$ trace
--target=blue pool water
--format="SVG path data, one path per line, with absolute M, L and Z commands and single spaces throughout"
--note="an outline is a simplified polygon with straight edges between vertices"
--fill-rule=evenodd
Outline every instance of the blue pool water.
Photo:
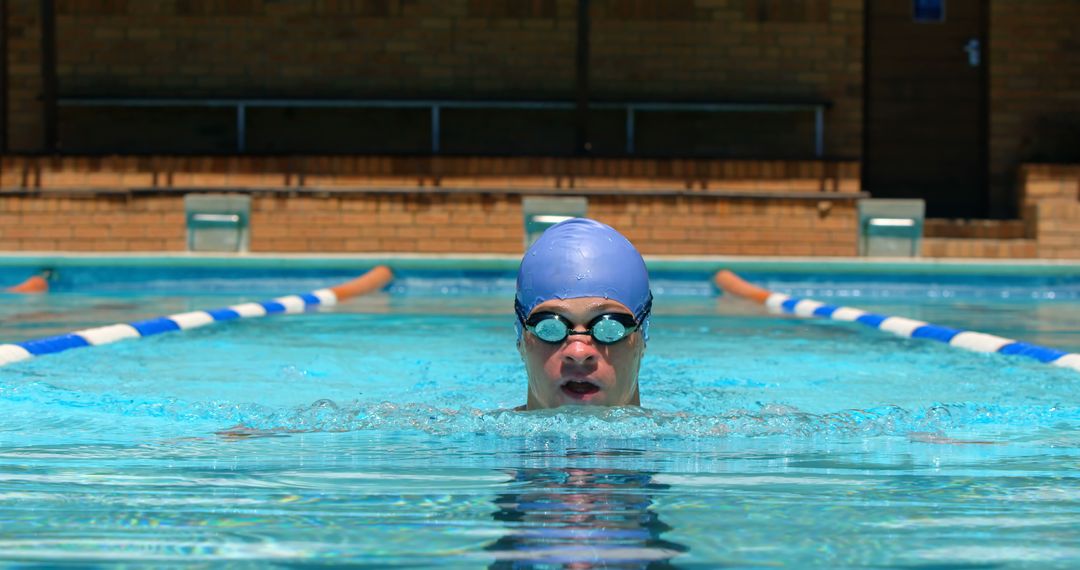
M 147 562 L 170 566 L 226 561 L 237 567 L 341 562 L 373 567 L 550 568 L 694 568 L 733 567 L 1074 568 L 1080 562 L 1080 374 L 1024 358 L 965 352 L 934 342 L 900 338 L 855 324 L 776 317 L 742 302 L 716 296 L 705 273 L 655 274 L 655 320 L 641 377 L 643 409 L 571 409 L 524 413 L 506 411 L 524 400 L 524 380 L 511 321 L 512 275 L 504 272 L 407 271 L 388 291 L 308 314 L 268 317 L 45 356 L 0 368 L 0 560 L 31 565 Z M 1080 352 L 1080 279 L 1073 277 L 818 275 L 764 272 L 745 276 L 777 291 Z M 87 268 L 62 269 L 52 294 L 34 297 L 0 296 L 0 343 L 316 289 L 352 277 L 357 271 Z M 0 284 L 18 281 L 25 269 L 0 268 Z

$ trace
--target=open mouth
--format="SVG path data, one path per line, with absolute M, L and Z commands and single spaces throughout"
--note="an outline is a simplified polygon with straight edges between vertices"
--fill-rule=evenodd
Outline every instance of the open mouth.
M 571 380 L 562 384 L 561 389 L 563 392 L 573 398 L 580 399 L 599 392 L 600 388 L 591 382 L 587 381 L 577 381 Z

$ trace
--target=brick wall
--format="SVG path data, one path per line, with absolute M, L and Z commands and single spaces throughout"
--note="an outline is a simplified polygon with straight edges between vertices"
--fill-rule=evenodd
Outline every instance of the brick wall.
M 374 195 L 309 198 L 272 197 L 256 199 L 252 209 L 252 250 L 287 252 L 370 252 L 375 251 L 437 253 L 521 253 L 524 236 L 520 195 L 451 195 Z M 604 196 L 589 198 L 588 215 L 619 229 L 646 254 L 721 255 L 854 255 L 856 246 L 853 201 L 837 203 L 829 212 L 821 213 L 813 201 L 631 196 Z
M 43 106 L 41 100 L 42 87 L 41 74 L 41 39 L 39 2 L 27 0 L 7 0 L 7 74 L 7 111 L 8 147 L 14 151 L 37 151 L 43 146 Z
M 1034 3 L 1021 0 L 992 0 L 990 24 L 990 151 L 992 204 L 1003 206 L 995 215 L 1019 215 L 1013 208 L 1021 206 L 1016 183 L 1020 165 L 1025 162 L 1045 162 L 1080 163 L 1080 108 L 1076 96 L 1080 89 L 1080 38 L 1076 32 L 1076 25 L 1080 20 L 1080 3 L 1073 0 L 1042 0 Z
M 251 222 L 251 250 L 258 252 L 332 252 L 489 253 L 517 253 L 521 251 L 524 237 L 520 196 L 474 194 L 361 194 L 363 195 L 307 197 L 266 196 L 253 199 Z
M 930 238 L 988 239 L 1021 239 L 1026 237 L 1026 226 L 1022 220 L 961 219 L 926 219 L 924 225 L 924 236 Z
M 819 203 L 811 200 L 759 199 L 711 199 L 676 197 L 600 197 L 589 200 L 589 215 L 619 229 L 646 254 L 693 255 L 816 256 L 854 256 L 857 252 L 855 199 L 830 203 L 828 209 L 821 208 Z
M 154 0 L 56 0 L 60 93 L 69 96 L 180 96 L 573 98 L 576 1 L 418 0 Z M 827 114 L 827 152 L 853 158 L 861 154 L 863 13 L 861 0 L 675 0 L 665 1 L 593 0 L 592 91 L 599 98 L 712 99 L 821 98 L 835 102 Z M 1080 21 L 1080 3 L 1073 0 L 1041 0 L 1036 8 L 1021 0 L 990 0 L 989 70 L 991 199 L 997 216 L 1023 215 L 1017 176 L 1022 162 L 1080 162 L 1080 114 L 1074 98 L 1080 87 L 1080 46 L 1070 23 Z M 249 115 L 250 147 L 255 152 L 288 153 L 291 145 L 302 144 L 304 153 L 422 152 L 428 142 L 424 112 L 260 111 Z M 228 111 L 94 111 L 65 108 L 60 112 L 60 142 L 67 151 L 126 148 L 133 152 L 228 152 L 235 148 L 233 115 Z M 640 146 L 646 152 L 797 154 L 808 144 L 809 117 L 762 114 L 679 117 L 661 114 L 639 118 Z M 9 146 L 18 153 L 42 149 L 39 5 L 36 0 L 8 0 Z M 558 154 L 571 146 L 573 117 L 568 114 L 446 114 L 447 149 L 480 153 L 467 139 L 474 135 L 506 153 Z M 598 112 L 593 119 L 598 152 L 618 152 L 622 147 L 620 117 Z
M 929 220 L 927 225 L 922 255 L 929 257 L 1007 258 L 1039 258 L 1080 260 L 1080 165 L 1064 165 L 1027 164 L 1019 168 L 1017 187 L 1021 204 L 1021 219 L 1016 221 L 983 220 L 979 221 Z
M 863 6 L 861 0 L 789 0 L 782 2 L 755 0 L 634 2 L 612 0 L 598 2 L 592 26 L 592 89 L 598 96 L 608 98 L 722 99 L 773 100 L 779 98 L 830 99 L 835 105 L 826 115 L 826 149 L 830 155 L 852 157 L 861 155 L 862 97 Z M 731 152 L 738 146 L 755 146 L 760 138 L 793 136 L 797 140 L 811 141 L 811 116 L 774 118 L 764 114 L 696 118 L 696 131 L 688 125 L 681 136 L 713 129 L 739 133 L 739 139 L 713 141 L 717 153 Z M 678 137 L 658 137 L 658 144 L 679 145 Z M 646 10 L 652 4 L 654 10 L 668 12 L 653 14 Z M 655 121 L 673 121 L 673 117 L 661 117 Z
M 523 195 L 584 195 L 589 199 L 588 215 L 619 228 L 647 254 L 818 255 L 855 255 L 855 200 L 860 196 L 856 163 L 658 160 L 381 158 L 301 157 L 287 159 L 142 157 L 64 158 L 6 157 L 0 160 L 0 250 L 183 251 L 186 246 L 182 195 L 243 186 L 252 195 L 251 250 L 257 252 L 345 253 L 349 252 L 518 253 L 523 246 Z
M 258 252 L 332 252 L 517 253 L 523 241 L 521 198 L 527 195 L 587 196 L 589 215 L 621 229 L 646 253 L 661 255 L 763 255 L 848 256 L 856 254 L 856 201 L 860 196 L 858 163 L 751 161 L 352 157 L 243 158 L 239 157 L 7 157 L 0 159 L 0 251 L 182 251 L 186 247 L 182 196 L 189 192 L 213 192 L 241 188 L 252 196 L 251 249 Z M 1024 218 L 1019 221 L 927 221 L 924 257 L 1080 259 L 1080 166 L 1028 165 L 1020 168 Z
M 1025 165 L 1020 168 L 1020 182 L 1024 219 L 1028 226 L 1028 233 L 1038 242 L 1038 257 L 1080 259 L 1080 166 L 1048 165 Z
M 283 189 L 354 188 L 390 187 L 408 189 L 419 187 L 472 188 L 605 189 L 629 192 L 665 189 L 708 190 L 852 193 L 859 192 L 859 164 L 852 162 L 808 161 L 671 160 L 647 159 L 448 157 L 331 156 L 252 157 L 104 156 L 58 156 L 52 157 L 0 156 L 0 190 L 29 191 L 56 189 L 94 191 L 189 188 L 202 189 L 244 188 Z
M 924 237 L 922 251 L 922 256 L 937 258 L 978 258 L 1021 259 L 1038 257 L 1038 244 L 1028 233 L 1028 227 L 1024 220 L 977 220 L 955 219 L 926 219 L 924 227 Z
M 577 1 L 411 0 L 237 0 L 136 1 L 132 0 L 56 0 L 59 90 L 65 96 L 198 97 L 408 97 L 574 99 Z M 591 87 L 596 98 L 671 100 L 741 100 L 818 99 L 834 101 L 826 122 L 826 148 L 832 156 L 858 156 L 861 147 L 862 3 L 858 0 L 682 0 L 667 2 L 593 1 Z M 64 109 L 60 112 L 61 147 L 69 151 L 226 152 L 235 147 L 229 112 Z M 252 111 L 250 149 L 256 152 L 286 152 L 282 142 L 301 146 L 296 153 L 424 151 L 427 116 L 422 112 L 388 112 Z M 639 127 L 642 152 L 811 156 L 811 114 L 744 114 L 642 117 Z M 8 0 L 13 38 L 12 117 L 21 122 L 10 138 L 12 151 L 40 150 L 38 1 Z M 451 137 L 457 123 L 477 130 L 492 122 L 530 137 L 494 138 L 489 149 L 547 155 L 573 146 L 573 113 L 481 114 L 480 120 L 466 112 L 446 112 L 446 135 Z M 617 153 L 623 149 L 621 116 L 596 112 L 593 128 L 598 152 Z M 477 152 L 465 142 L 447 140 L 447 151 Z M 494 133 L 470 132 L 470 137 L 498 136 Z
M 207 96 L 363 96 L 400 95 L 423 98 L 452 92 L 467 97 L 501 93 L 569 95 L 573 94 L 576 1 L 541 2 L 546 9 L 497 13 L 477 0 L 362 0 L 342 1 L 298 0 L 217 0 L 135 1 L 57 0 L 58 55 L 64 93 L 86 95 Z
M 922 256 L 930 258 L 1000 259 L 1027 259 L 1039 257 L 1039 247 L 1034 239 L 1015 238 L 998 239 L 992 238 L 945 238 L 935 237 L 923 239 Z
M 252 252 L 313 253 L 399 252 L 404 253 L 521 253 L 524 239 L 521 195 L 493 194 L 365 194 L 308 196 L 258 195 L 252 201 L 250 248 Z M 852 255 L 856 254 L 854 201 L 841 201 L 823 213 L 814 201 L 634 196 L 590 198 L 588 215 L 622 230 L 644 254 L 723 255 Z M 185 251 L 186 237 L 182 195 L 115 196 L 89 195 L 80 197 L 58 196 L 0 196 L 0 251 Z
M 85 251 L 90 252 L 113 251 L 183 251 L 186 247 L 182 196 L 149 196 L 134 198 L 122 195 L 108 196 L 98 195 L 43 197 L 0 195 L 0 250 L 13 251 Z

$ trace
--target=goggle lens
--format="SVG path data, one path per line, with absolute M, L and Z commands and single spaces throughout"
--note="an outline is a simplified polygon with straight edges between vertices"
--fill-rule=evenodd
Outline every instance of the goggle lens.
M 603 343 L 613 343 L 620 340 L 626 336 L 628 332 L 626 327 L 618 321 L 611 319 L 604 319 L 595 323 L 591 328 L 592 336 L 597 340 Z
M 597 341 L 604 344 L 610 344 L 621 340 L 637 328 L 637 324 L 631 315 L 618 313 L 601 315 L 592 320 L 587 327 L 588 332 L 572 332 L 569 322 L 561 316 L 553 313 L 540 313 L 529 318 L 525 324 L 526 328 L 542 340 L 549 343 L 560 343 L 573 334 L 589 334 Z
M 550 317 L 544 319 L 539 322 L 531 329 L 534 334 L 544 341 L 553 343 L 560 342 L 568 336 L 569 330 L 566 324 L 561 319 Z

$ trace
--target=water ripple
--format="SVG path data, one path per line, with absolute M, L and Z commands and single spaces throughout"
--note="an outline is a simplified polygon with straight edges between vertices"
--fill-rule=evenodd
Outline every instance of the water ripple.
M 718 437 L 747 436 L 841 437 L 930 434 L 919 440 L 931 443 L 986 443 L 935 439 L 943 430 L 1007 427 L 1073 426 L 1080 421 L 1080 407 L 1057 405 L 1008 405 L 969 403 L 938 404 L 909 410 L 895 405 L 815 414 L 782 404 L 759 403 L 750 407 L 729 408 L 714 414 L 663 411 L 634 407 L 598 408 L 585 407 L 525 412 L 506 410 L 487 411 L 469 407 L 452 408 L 427 405 L 355 401 L 339 404 L 322 398 L 309 405 L 278 408 L 257 404 L 222 401 L 190 402 L 174 398 L 153 399 L 67 390 L 41 382 L 0 385 L 0 400 L 15 403 L 29 403 L 34 410 L 54 408 L 97 412 L 101 430 L 115 430 L 115 419 L 137 417 L 164 418 L 175 423 L 208 422 L 219 426 L 221 436 L 236 438 L 310 432 L 343 432 L 364 430 L 415 431 L 437 435 L 466 434 L 490 434 L 504 436 L 558 436 L 578 439 L 633 437 Z M 92 427 L 95 422 L 83 416 L 84 427 Z M 0 432 L 6 427 L 0 419 Z

